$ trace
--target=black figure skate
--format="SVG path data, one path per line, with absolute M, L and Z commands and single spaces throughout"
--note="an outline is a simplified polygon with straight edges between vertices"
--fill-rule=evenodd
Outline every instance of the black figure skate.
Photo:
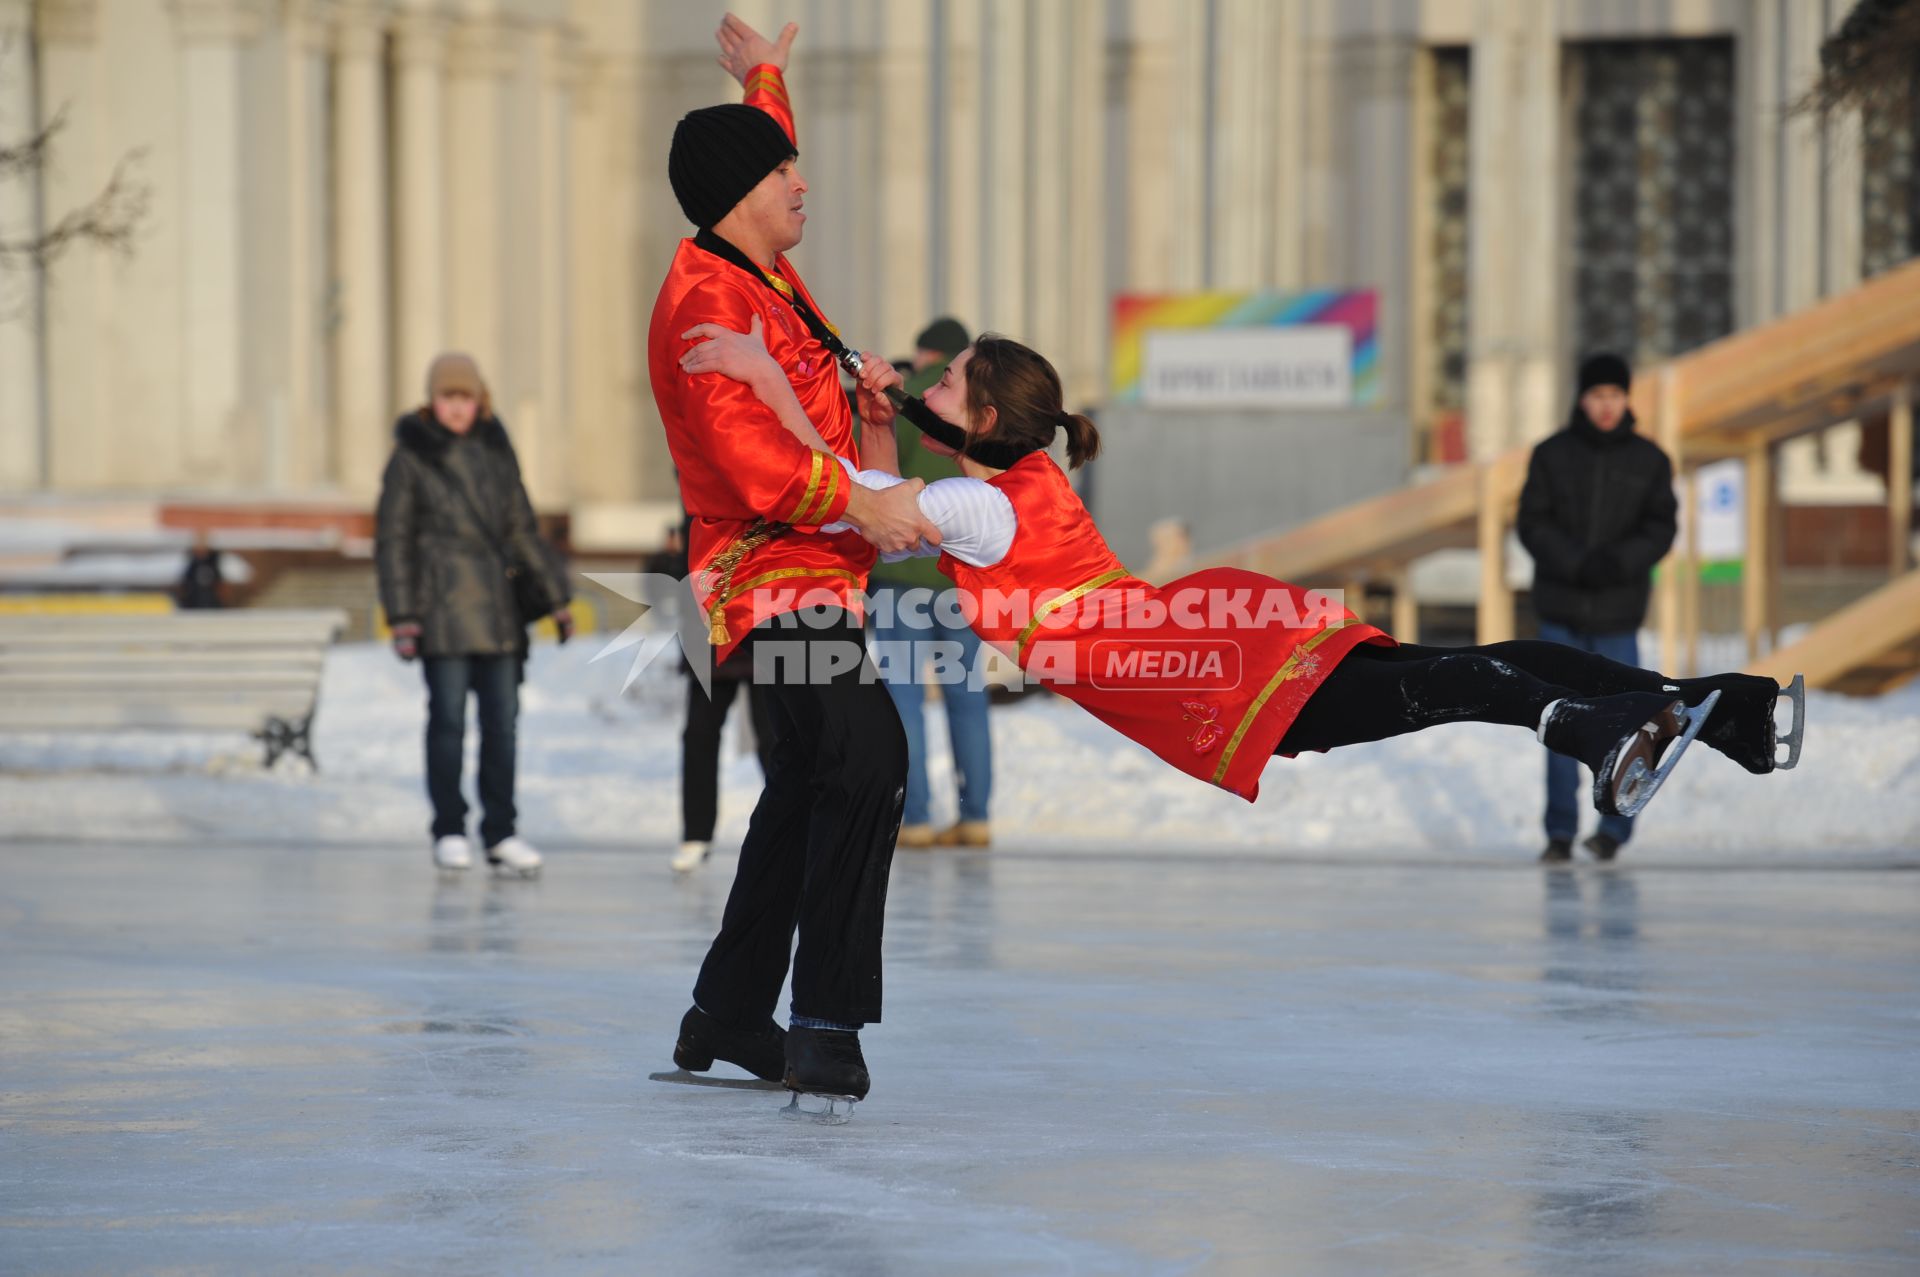
M 851 1116 L 854 1104 L 865 1098 L 871 1086 L 857 1031 L 794 1027 L 787 1033 L 785 1083 L 794 1096 L 784 1113 L 791 1117 L 805 1117 L 832 1124 L 845 1123 Z
M 1540 737 L 1549 748 L 1585 763 L 1594 774 L 1593 801 L 1602 815 L 1636 816 L 1656 793 L 1711 714 L 1722 693 L 1715 690 L 1694 707 L 1665 693 L 1627 693 L 1614 696 L 1564 699 L 1551 704 Z
M 1691 703 L 1699 703 L 1712 691 L 1721 694 L 1718 704 L 1698 736 L 1701 741 L 1756 775 L 1797 767 L 1804 739 L 1805 719 L 1805 676 L 1796 674 L 1791 684 L 1783 689 L 1769 677 L 1730 673 L 1675 681 L 1669 688 Z M 1776 718 L 1779 700 L 1788 699 L 1793 705 L 1792 728 L 1783 736 L 1779 733 Z M 1785 745 L 1789 754 L 1784 761 L 1779 758 L 1779 746 Z
M 673 1052 L 674 1062 L 687 1072 L 698 1073 L 711 1068 L 716 1059 L 732 1063 L 763 1080 L 778 1081 L 786 1070 L 786 1033 L 770 1019 L 755 1029 L 741 1029 L 717 1020 L 695 1005 L 684 1016 Z

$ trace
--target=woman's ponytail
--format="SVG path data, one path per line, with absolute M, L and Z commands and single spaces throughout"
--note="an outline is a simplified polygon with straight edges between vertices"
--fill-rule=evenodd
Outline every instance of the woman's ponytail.
M 1099 433 L 1093 421 L 1086 415 L 1062 412 L 1059 422 L 1067 437 L 1068 469 L 1076 469 L 1098 456 L 1100 449 Z

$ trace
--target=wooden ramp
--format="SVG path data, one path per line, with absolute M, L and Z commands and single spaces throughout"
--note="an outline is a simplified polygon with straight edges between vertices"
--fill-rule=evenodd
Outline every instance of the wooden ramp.
M 1912 429 L 1916 382 L 1920 384 L 1920 258 L 1793 315 L 1734 334 L 1636 375 L 1635 410 L 1641 432 L 1661 443 L 1682 476 L 1707 463 L 1735 457 L 1747 463 L 1746 570 L 1743 574 L 1743 622 L 1750 661 L 1772 647 L 1775 635 L 1782 518 L 1777 489 L 1777 449 L 1784 441 L 1868 414 L 1887 413 L 1892 441 L 1888 562 L 1892 576 L 1907 574 L 1913 506 Z M 1504 556 L 1531 450 L 1523 445 L 1479 464 L 1462 465 L 1435 479 L 1356 504 L 1300 526 L 1196 556 L 1194 566 L 1236 565 L 1305 584 L 1392 587 L 1395 632 L 1411 633 L 1414 613 L 1405 575 L 1412 561 L 1438 548 L 1477 547 L 1481 553 L 1478 633 L 1482 642 L 1499 641 L 1513 633 L 1513 598 L 1506 584 Z M 1699 619 L 1698 525 L 1689 508 L 1674 550 L 1661 568 L 1657 601 L 1662 668 L 1681 674 L 1693 669 Z M 1859 647 L 1862 662 L 1879 639 L 1862 629 L 1852 634 L 1833 629 L 1829 647 Z M 1908 648 L 1897 646 L 1870 659 L 1905 660 L 1914 668 Z
M 1798 640 L 1751 664 L 1750 672 L 1771 676 L 1784 683 L 1796 672 L 1804 672 L 1809 686 L 1868 696 L 1892 689 L 1920 674 L 1920 568 L 1903 575 L 1824 620 Z
M 1220 551 L 1208 560 L 1209 565 L 1231 564 L 1291 580 L 1344 580 L 1372 569 L 1387 570 L 1435 550 L 1476 546 L 1476 523 L 1481 502 L 1482 468 L 1460 465 L 1432 481 L 1369 498 L 1285 532 L 1259 537 Z

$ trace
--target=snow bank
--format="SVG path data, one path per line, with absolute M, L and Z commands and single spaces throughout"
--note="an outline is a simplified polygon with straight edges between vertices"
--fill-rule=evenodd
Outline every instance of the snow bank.
M 1511 859 L 1537 851 L 1545 763 L 1539 747 L 1517 729 L 1462 724 L 1361 748 L 1269 764 L 1260 801 L 1252 806 L 1175 772 L 1062 699 L 1038 696 L 993 712 L 996 772 L 992 811 L 999 842 L 1012 849 Z M 419 671 L 374 645 L 345 645 L 330 654 L 314 739 L 323 772 L 297 765 L 263 773 L 256 746 L 240 737 L 0 735 L 0 837 L 423 844 L 429 817 L 421 781 L 424 693 Z M 1847 862 L 1905 859 L 1920 854 L 1920 684 L 1872 701 L 1812 694 L 1808 748 L 1799 770 L 1758 779 L 1698 745 L 1642 820 L 1633 860 Z M 519 801 L 523 831 L 551 847 L 591 844 L 660 850 L 679 839 L 678 740 L 685 685 L 674 664 L 663 660 L 623 696 L 621 658 L 591 663 L 599 643 L 537 648 L 523 692 Z M 759 785 L 758 769 L 739 730 L 745 714 L 737 707 L 724 745 L 721 843 L 738 842 Z M 928 707 L 937 821 L 952 817 L 951 769 L 939 707 Z

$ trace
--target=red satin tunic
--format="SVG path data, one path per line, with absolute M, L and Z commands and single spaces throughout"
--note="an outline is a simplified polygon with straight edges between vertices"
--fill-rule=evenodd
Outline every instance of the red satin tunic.
M 715 662 L 724 660 L 753 626 L 771 615 L 829 601 L 854 612 L 876 555 L 872 546 L 853 531 L 824 536 L 817 529 L 841 518 L 853 486 L 834 454 L 859 464 L 852 417 L 833 359 L 775 288 L 685 240 L 681 241 L 652 313 L 648 345 L 650 379 L 691 523 L 689 557 L 697 596 L 708 611 Z M 717 374 L 688 375 L 677 360 L 693 343 L 680 335 L 701 322 L 746 332 L 758 315 L 769 352 L 785 371 L 803 408 L 832 453 L 810 448 L 792 435 L 746 385 Z M 749 75 L 746 102 L 769 112 L 793 138 L 794 122 L 778 70 L 764 65 Z M 820 315 L 797 272 L 782 255 L 774 269 Z M 749 532 L 761 523 L 786 526 L 770 540 Z
M 1112 552 L 1058 465 L 1044 453 L 1034 453 L 989 481 L 1010 499 L 1018 526 L 1007 556 L 989 568 L 976 568 L 943 554 L 938 566 L 967 597 L 972 626 L 984 640 L 1013 656 L 1023 670 L 1180 770 L 1253 801 L 1262 770 L 1305 702 L 1337 663 L 1360 641 L 1391 645 L 1394 639 L 1309 591 L 1241 569 L 1209 569 L 1157 588 L 1129 574 Z

